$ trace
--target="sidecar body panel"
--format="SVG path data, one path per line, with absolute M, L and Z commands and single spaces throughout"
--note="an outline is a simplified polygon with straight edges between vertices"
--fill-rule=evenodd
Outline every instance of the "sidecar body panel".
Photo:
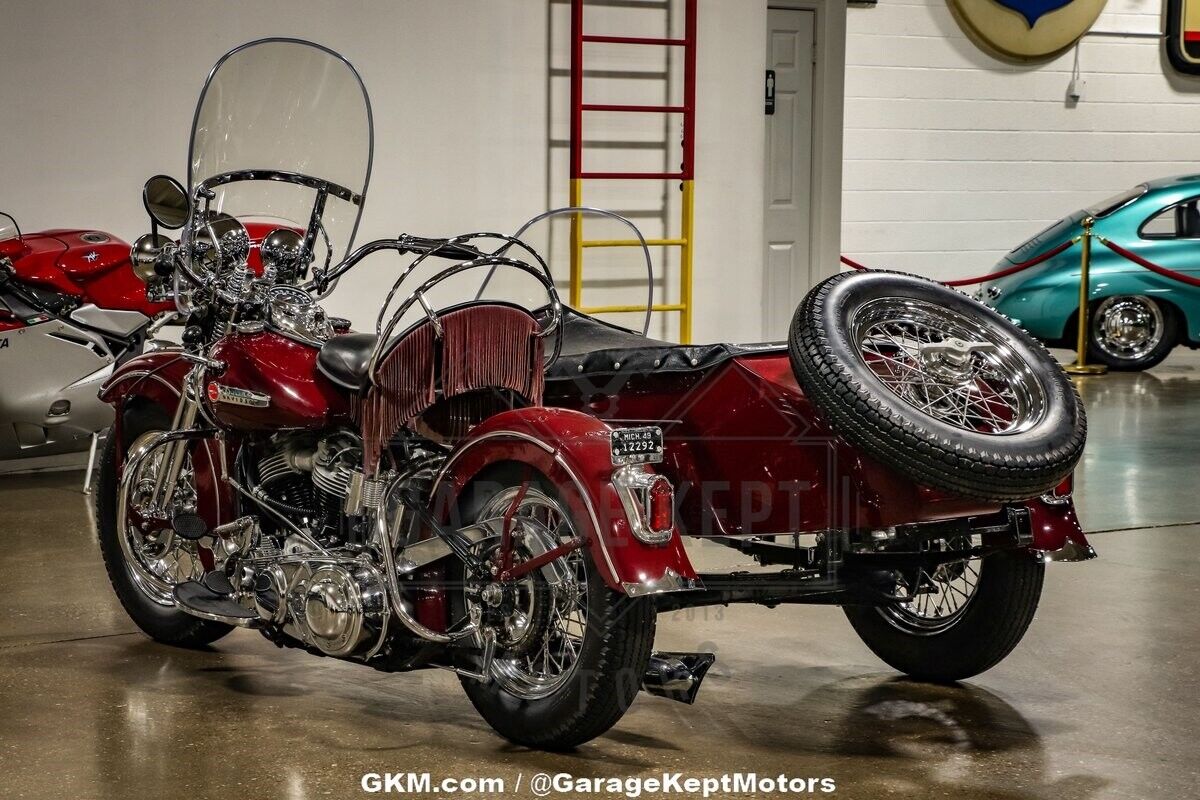
M 663 428 L 667 455 L 657 469 L 676 485 L 679 531 L 690 536 L 770 535 L 838 530 L 880 530 L 895 526 L 997 513 L 1002 505 L 930 489 L 862 454 L 830 429 L 798 386 L 784 346 L 681 346 L 649 340 L 578 315 L 571 319 L 579 339 L 572 342 L 570 326 L 564 360 L 548 373 L 544 402 L 625 424 L 657 424 Z M 1035 549 L 1054 553 L 1069 543 L 1087 545 L 1069 500 L 1055 506 L 1029 500 Z M 603 336 L 597 343 L 589 336 L 596 330 Z
M 995 512 L 1000 505 L 947 495 L 920 486 L 858 452 L 827 428 L 797 385 L 785 352 L 733 357 L 708 370 L 684 373 L 632 374 L 598 392 L 596 383 L 567 379 L 547 382 L 547 403 L 575 408 L 603 419 L 638 420 L 663 426 L 667 453 L 661 470 L 679 488 L 681 529 L 689 536 L 763 535 L 836 529 L 885 528 L 892 525 Z

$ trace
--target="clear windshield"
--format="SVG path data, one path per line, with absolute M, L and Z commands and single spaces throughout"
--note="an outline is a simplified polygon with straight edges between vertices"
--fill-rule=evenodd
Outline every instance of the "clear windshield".
M 285 221 L 308 232 L 317 252 L 327 243 L 334 264 L 351 248 L 369 178 L 373 140 L 370 104 L 358 73 L 341 56 L 311 43 L 293 40 L 270 39 L 243 45 L 218 62 L 201 96 L 195 115 L 189 158 L 189 194 L 195 198 L 202 184 L 215 192 L 208 204 L 209 210 L 234 216 L 242 221 Z M 320 223 L 309 227 L 316 209 Z

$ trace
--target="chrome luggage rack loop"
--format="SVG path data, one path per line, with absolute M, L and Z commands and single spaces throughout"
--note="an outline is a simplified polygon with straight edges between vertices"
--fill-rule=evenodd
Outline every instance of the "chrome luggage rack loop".
M 377 367 L 400 321 L 414 304 L 419 304 L 438 337 L 443 334 L 438 312 L 431 307 L 426 296 L 431 288 L 449 278 L 469 270 L 488 267 L 492 270 L 503 267 L 519 270 L 532 276 L 544 289 L 549 299 L 550 318 L 541 327 L 536 334 L 540 339 L 556 333 L 554 346 L 546 366 L 557 360 L 562 346 L 562 304 L 545 262 L 535 250 L 515 237 L 489 232 L 476 232 L 445 239 L 425 239 L 405 234 L 393 239 L 379 240 L 363 245 L 331 271 L 309 284 L 320 293 L 368 255 L 385 250 L 394 251 L 401 255 L 417 253 L 416 257 L 405 267 L 388 292 L 377 316 L 375 332 L 378 338 L 368 363 L 368 372 L 371 382 L 375 382 Z M 418 286 L 388 315 L 400 287 L 417 268 L 431 256 L 453 259 L 457 262 L 442 269 Z M 521 247 L 537 265 L 504 255 L 513 246 Z M 494 252 L 484 252 L 474 243 L 486 239 L 502 241 L 502 246 Z

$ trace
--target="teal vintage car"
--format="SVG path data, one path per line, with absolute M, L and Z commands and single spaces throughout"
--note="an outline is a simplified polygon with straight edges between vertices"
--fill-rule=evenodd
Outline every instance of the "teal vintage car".
M 1088 359 L 1118 370 L 1142 370 L 1160 363 L 1176 345 L 1200 347 L 1200 290 L 1154 273 L 1128 261 L 1094 240 L 1090 272 Z M 995 267 L 996 272 L 1030 260 L 1081 234 L 1083 220 L 1089 215 L 1095 220 L 1092 232 L 1171 270 L 1200 277 L 1200 174 L 1151 180 L 1098 204 L 1065 217 L 1008 253 Z M 1016 321 L 1048 345 L 1074 348 L 1077 336 L 1081 246 L 1076 244 L 1035 267 L 984 283 L 975 296 Z

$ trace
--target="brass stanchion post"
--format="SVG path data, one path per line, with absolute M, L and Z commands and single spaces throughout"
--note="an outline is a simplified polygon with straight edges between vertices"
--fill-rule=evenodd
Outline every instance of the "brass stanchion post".
M 1065 367 L 1067 373 L 1073 375 L 1099 375 L 1107 372 L 1107 367 L 1103 365 L 1087 365 L 1086 360 L 1088 342 L 1089 322 L 1088 306 L 1090 290 L 1090 259 L 1093 219 L 1089 214 L 1083 221 L 1084 230 L 1081 239 L 1081 266 L 1076 357 L 1075 362 Z

